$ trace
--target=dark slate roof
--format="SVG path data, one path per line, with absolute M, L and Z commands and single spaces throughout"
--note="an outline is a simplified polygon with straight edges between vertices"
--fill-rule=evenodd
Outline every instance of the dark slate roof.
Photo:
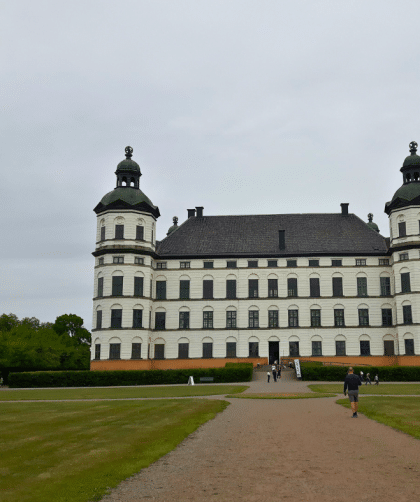
M 93 210 L 98 214 L 108 209 L 137 209 L 140 211 L 150 212 L 156 217 L 160 216 L 159 210 L 158 206 L 154 206 L 150 199 L 139 189 L 124 186 L 122 187 L 118 187 L 105 195 L 100 202 Z
M 403 184 L 395 193 L 391 201 L 386 203 L 385 208 L 385 212 L 389 215 L 392 210 L 396 208 L 400 208 L 405 207 L 412 205 L 416 205 L 420 203 L 420 182 L 416 181 L 404 184 Z
M 345 215 L 340 214 L 297 214 L 275 215 L 211 216 L 189 218 L 175 231 L 160 242 L 156 252 L 162 258 L 178 257 L 243 256 L 291 256 L 325 254 L 323 255 L 346 255 L 351 254 L 382 255 L 387 253 L 388 249 L 385 238 L 370 228 L 359 218 L 353 214 Z M 285 230 L 285 250 L 279 250 L 279 230 Z

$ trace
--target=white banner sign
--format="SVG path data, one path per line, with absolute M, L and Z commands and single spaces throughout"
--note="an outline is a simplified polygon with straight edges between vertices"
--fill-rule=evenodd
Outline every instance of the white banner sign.
M 301 374 L 300 363 L 299 359 L 295 359 L 294 361 L 296 373 L 297 378 L 301 378 Z

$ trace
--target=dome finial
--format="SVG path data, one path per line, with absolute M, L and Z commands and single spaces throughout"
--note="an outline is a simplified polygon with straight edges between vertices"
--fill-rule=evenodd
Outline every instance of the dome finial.
M 413 141 L 412 142 L 411 141 L 409 145 L 410 147 L 410 151 L 411 155 L 416 155 L 417 148 L 418 146 L 417 142 Z
M 178 217 L 176 216 L 173 217 L 173 222 L 176 227 L 178 223 Z
M 373 215 L 374 214 L 370 213 L 368 215 L 368 221 L 371 223 L 373 220 Z
M 133 151 L 133 148 L 131 146 L 127 146 L 125 149 L 126 160 L 127 159 L 131 159 Z

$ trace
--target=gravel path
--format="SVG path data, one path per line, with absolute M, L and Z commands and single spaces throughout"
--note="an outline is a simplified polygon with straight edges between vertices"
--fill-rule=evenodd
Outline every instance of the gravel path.
M 280 500 L 334 502 L 411 502 L 420 500 L 420 442 L 411 437 L 368 419 L 359 413 L 359 419 L 351 419 L 351 411 L 335 404 L 336 397 L 296 400 L 261 400 L 229 399 L 231 406 L 202 426 L 172 451 L 150 466 L 122 483 L 102 500 L 106 502 L 131 502 L 156 500 L 160 502 L 215 501 L 263 501 Z M 306 383 L 294 380 L 291 372 L 284 371 L 280 382 L 267 384 L 265 373 L 259 373 L 247 393 L 266 392 L 308 392 Z

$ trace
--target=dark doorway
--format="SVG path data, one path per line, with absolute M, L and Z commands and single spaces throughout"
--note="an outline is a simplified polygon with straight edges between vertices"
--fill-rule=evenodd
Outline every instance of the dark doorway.
M 275 361 L 279 362 L 279 342 L 277 341 L 269 341 L 269 364 L 274 364 Z
M 384 355 L 387 356 L 392 356 L 395 354 L 394 351 L 394 341 L 392 340 L 386 340 L 388 341 L 384 341 Z

